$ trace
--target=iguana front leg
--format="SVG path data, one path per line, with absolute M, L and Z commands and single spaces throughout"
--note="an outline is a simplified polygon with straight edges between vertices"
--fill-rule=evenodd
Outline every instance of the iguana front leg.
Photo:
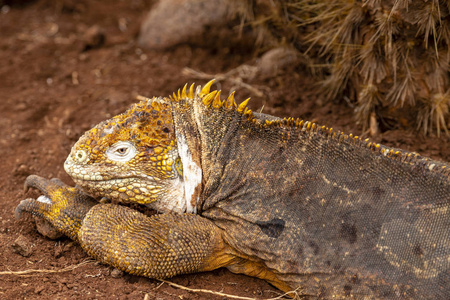
M 236 257 L 228 253 L 226 244 L 223 242 L 221 230 L 210 221 L 197 215 L 188 214 L 176 215 L 170 214 L 147 216 L 127 207 L 111 204 L 100 204 L 76 188 L 66 186 L 59 180 L 49 180 L 36 176 L 30 176 L 26 181 L 26 186 L 40 189 L 46 196 L 39 201 L 32 199 L 23 200 L 16 209 L 16 216 L 20 217 L 20 214 L 24 211 L 43 217 L 59 230 L 80 243 L 83 249 L 91 256 L 97 260 L 111 265 L 129 273 L 154 278 L 165 278 L 180 274 L 211 270 L 231 264 Z
M 89 211 L 84 220 L 79 235 L 80 244 L 89 255 L 102 262 L 109 264 L 129 273 L 154 278 L 165 278 L 177 275 L 210 270 L 229 264 L 232 257 L 226 253 L 220 230 L 210 221 L 197 215 L 189 214 L 176 215 L 172 214 L 160 214 L 149 217 L 127 207 L 111 204 L 100 204 L 95 206 Z

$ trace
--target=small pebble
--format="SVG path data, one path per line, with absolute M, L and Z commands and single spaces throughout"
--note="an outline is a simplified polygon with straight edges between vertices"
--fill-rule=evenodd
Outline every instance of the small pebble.
M 268 51 L 260 58 L 257 65 L 258 71 L 259 76 L 263 79 L 272 78 L 278 75 L 280 71 L 289 66 L 297 63 L 299 59 L 299 55 L 297 51 L 290 48 L 280 47 Z
M 123 272 L 120 270 L 116 268 L 114 268 L 111 272 L 111 277 L 115 278 L 119 278 L 123 276 Z
M 32 255 L 33 249 L 33 244 L 26 239 L 23 235 L 19 235 L 19 237 L 11 244 L 12 250 L 15 253 L 25 257 L 29 257 Z
M 82 38 L 83 43 L 83 47 L 85 51 L 88 50 L 101 47 L 105 42 L 106 38 L 104 32 L 99 26 L 95 25 L 87 29 Z
M 42 218 L 34 216 L 35 220 L 37 231 L 44 236 L 50 239 L 57 239 L 63 236 L 63 234 L 56 229 L 51 223 L 46 220 Z

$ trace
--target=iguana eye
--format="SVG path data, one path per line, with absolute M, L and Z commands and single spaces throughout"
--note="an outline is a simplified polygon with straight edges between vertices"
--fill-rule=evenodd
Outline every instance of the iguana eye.
M 125 162 L 129 161 L 136 155 L 137 151 L 135 147 L 132 143 L 128 142 L 120 141 L 111 146 L 106 152 L 106 156 L 112 161 Z
M 124 156 L 125 155 L 129 152 L 129 148 L 123 147 L 121 148 L 116 149 L 117 154 Z

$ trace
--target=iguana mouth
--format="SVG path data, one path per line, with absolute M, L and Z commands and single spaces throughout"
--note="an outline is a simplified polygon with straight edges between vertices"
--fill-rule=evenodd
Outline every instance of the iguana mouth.
M 107 179 L 103 177 L 105 176 L 100 175 L 81 174 L 79 174 L 70 172 L 70 173 L 66 171 L 74 180 L 89 181 L 99 182 L 104 181 L 108 181 L 113 179 Z
M 150 195 L 158 193 L 161 189 L 161 186 L 147 182 L 143 182 L 144 178 L 136 176 L 131 176 L 129 177 L 109 178 L 107 179 L 103 178 L 103 180 L 85 180 L 84 178 L 80 178 L 72 177 L 76 184 L 80 185 L 82 189 L 83 188 L 97 192 L 97 188 L 98 189 L 103 192 L 109 190 L 112 192 L 117 191 L 123 193 L 129 191 L 133 191 L 133 194 L 137 193 L 144 195 Z
M 120 180 L 130 178 L 134 178 L 137 176 L 132 175 L 120 177 L 114 177 L 110 175 L 106 174 L 101 174 L 97 172 L 89 172 L 91 171 L 84 168 L 77 168 L 75 164 L 69 161 L 68 162 L 69 158 L 64 164 L 64 168 L 67 174 L 71 176 L 75 180 L 85 182 L 101 182 L 115 180 Z
M 85 166 L 81 166 L 81 167 L 74 162 L 70 155 L 69 155 L 64 164 L 64 168 L 65 172 L 80 184 L 84 182 L 109 182 L 114 183 L 115 181 L 119 182 L 119 181 L 127 183 L 130 182 L 143 180 L 144 181 L 158 181 L 159 178 L 144 174 L 137 174 L 133 172 L 128 172 L 128 174 L 111 174 L 104 172 L 94 172 L 93 169 L 94 167 Z
M 116 183 L 120 182 L 129 183 L 143 180 L 150 181 L 155 181 L 154 177 L 148 176 L 131 175 L 127 176 L 119 177 L 108 176 L 96 174 L 97 175 L 82 175 L 70 173 L 68 173 L 72 178 L 75 182 L 76 181 L 80 183 L 85 182 L 97 182 L 95 183 L 103 182 L 107 182 Z

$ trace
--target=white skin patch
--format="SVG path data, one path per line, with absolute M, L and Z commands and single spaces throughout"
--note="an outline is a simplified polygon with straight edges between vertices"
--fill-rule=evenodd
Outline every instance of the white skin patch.
M 183 175 L 185 195 L 186 205 L 186 213 L 197 213 L 197 208 L 198 196 L 195 200 L 195 206 L 192 205 L 193 201 L 191 201 L 195 191 L 196 187 L 201 184 L 202 180 L 202 170 L 193 160 L 186 141 L 183 135 L 176 133 L 178 151 L 183 167 Z
M 39 202 L 43 203 L 52 204 L 52 203 L 51 199 L 44 195 L 40 195 L 42 196 L 39 196 L 36 200 Z
M 112 134 L 114 130 L 112 127 L 110 128 L 105 128 L 104 131 L 106 134 Z

